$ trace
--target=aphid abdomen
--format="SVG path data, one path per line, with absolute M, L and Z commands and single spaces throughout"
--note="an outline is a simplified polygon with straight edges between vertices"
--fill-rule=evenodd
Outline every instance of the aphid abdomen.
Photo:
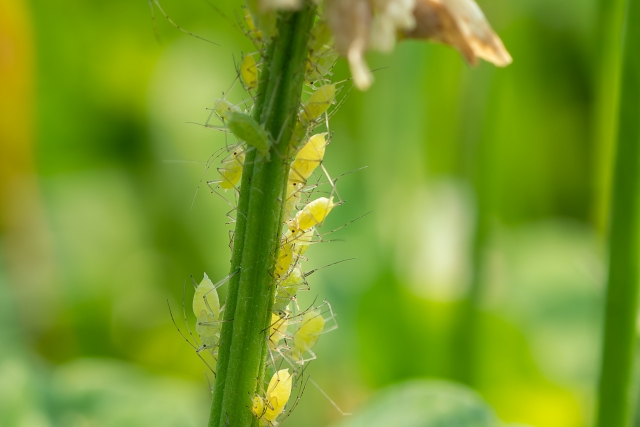
M 289 181 L 300 180 L 306 183 L 306 181 L 312 174 L 315 169 L 319 166 L 323 159 L 325 153 L 326 141 L 326 133 L 320 133 L 322 134 L 313 135 L 305 145 L 300 149 L 291 165 L 291 170 L 289 176 Z
M 240 66 L 240 75 L 242 79 L 246 86 L 247 90 L 252 90 L 258 87 L 258 71 L 257 64 L 255 60 L 252 55 L 248 54 L 244 55 Z
M 308 230 L 317 225 L 322 223 L 326 218 L 335 205 L 333 202 L 333 198 L 328 198 L 322 197 L 311 202 L 305 206 L 302 210 L 297 213 L 295 218 L 289 222 L 289 227 L 292 233 L 295 234 Z
M 308 312 L 304 315 L 300 326 L 293 335 L 293 341 L 292 356 L 294 360 L 304 361 L 304 354 L 309 351 L 314 346 L 323 330 L 325 325 L 325 321 L 319 310 L 313 310 Z
M 315 91 L 303 106 L 300 116 L 301 122 L 308 124 L 318 119 L 322 114 L 326 112 L 335 99 L 336 91 L 335 84 L 328 84 L 322 86 Z

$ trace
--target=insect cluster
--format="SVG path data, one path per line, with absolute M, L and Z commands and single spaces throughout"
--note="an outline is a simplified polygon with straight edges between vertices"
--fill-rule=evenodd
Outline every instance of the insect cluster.
M 280 136 L 269 134 L 252 115 L 253 101 L 257 95 L 263 51 L 263 35 L 254 25 L 251 15 L 246 12 L 244 30 L 257 48 L 256 52 L 243 55 L 237 68 L 239 82 L 252 99 L 235 104 L 226 98 L 231 89 L 220 99 L 216 99 L 206 126 L 219 130 L 238 141 L 227 145 L 221 151 L 225 154 L 217 169 L 220 178 L 206 182 L 212 190 L 224 197 L 230 192 L 237 201 L 248 155 L 252 150 L 256 150 L 255 162 L 283 161 L 290 164 L 285 193 L 281 199 L 284 218 L 277 252 L 274 256 L 274 269 L 273 274 L 275 290 L 270 325 L 264 334 L 269 352 L 265 368 L 266 377 L 272 377 L 267 385 L 257 384 L 257 393 L 251 397 L 251 410 L 262 426 L 274 426 L 281 422 L 296 377 L 301 378 L 304 364 L 316 358 L 313 348 L 320 335 L 338 328 L 331 306 L 327 301 L 301 309 L 296 298 L 297 292 L 311 289 L 306 278 L 316 270 L 304 272 L 303 264 L 308 247 L 323 240 L 318 230 L 333 208 L 341 203 L 335 184 L 322 163 L 330 137 L 328 120 L 339 89 L 338 84 L 330 83 L 331 71 L 338 56 L 332 47 L 331 34 L 326 23 L 319 16 L 311 34 L 304 80 L 307 94 L 298 111 L 292 136 L 285 154 L 273 149 Z M 215 284 L 206 275 L 195 288 L 193 311 L 197 319 L 195 329 L 201 344 L 194 346 L 198 354 L 206 350 L 217 360 L 223 310 L 217 291 L 233 274 Z M 331 187 L 320 197 L 314 197 L 324 186 Z M 222 125 L 212 125 L 208 122 L 215 116 Z M 230 205 L 235 206 L 235 202 L 227 200 Z M 265 109 L 270 107 L 267 99 Z M 229 218 L 236 220 L 230 212 Z

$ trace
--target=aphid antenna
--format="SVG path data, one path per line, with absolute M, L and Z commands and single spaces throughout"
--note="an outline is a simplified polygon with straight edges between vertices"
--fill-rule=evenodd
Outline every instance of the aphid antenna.
M 217 191 L 217 189 L 221 187 L 218 186 L 224 181 L 220 180 L 214 180 L 212 181 L 207 181 L 206 183 L 209 188 L 210 188 L 211 192 L 216 194 L 224 200 L 232 209 L 227 214 L 228 218 L 230 213 L 235 211 L 237 210 L 237 206 L 232 203 L 222 194 Z
M 322 241 L 322 237 L 338 231 L 361 219 L 366 216 L 372 213 L 374 211 L 370 211 L 354 219 L 349 221 L 342 225 L 332 230 L 322 234 L 318 233 L 318 238 L 319 236 L 320 240 L 313 243 L 318 243 L 322 242 L 329 243 L 327 242 L 343 241 L 345 241 L 341 239 L 323 240 Z
M 358 259 L 356 258 L 350 258 L 338 261 L 337 261 L 314 269 L 304 273 L 303 276 L 305 278 L 322 269 L 326 268 L 345 262 L 346 262 Z
M 238 26 L 237 28 L 237 24 L 232 21 L 223 11 L 214 4 L 211 2 L 207 0 L 202 0 L 224 19 L 236 30 L 244 34 L 244 33 Z
M 331 181 L 332 190 L 330 195 L 335 194 L 339 201 L 340 202 L 336 204 L 336 206 L 340 205 L 344 203 L 344 201 L 337 190 L 337 180 L 340 178 L 332 179 L 323 163 L 321 161 L 320 166 L 330 183 Z
M 155 15 L 153 7 L 155 5 L 160 11 L 164 16 L 167 21 L 173 26 L 180 31 L 186 34 L 196 38 L 212 44 L 216 46 L 220 46 L 220 44 L 216 43 L 189 31 L 180 26 L 176 23 L 170 17 L 163 9 L 160 4 L 158 0 L 149 0 L 148 2 L 151 9 L 153 24 L 154 28 L 154 32 L 156 31 L 155 20 Z M 156 37 L 158 40 L 157 32 Z
M 187 121 L 186 124 L 191 124 L 201 126 L 207 128 L 216 130 L 225 133 L 230 133 L 230 132 L 226 127 L 222 126 L 217 126 L 205 123 L 200 123 L 191 121 Z
M 317 389 L 329 402 L 342 416 L 348 416 L 352 415 L 352 413 L 348 413 L 341 410 L 340 408 L 318 384 L 312 379 L 310 375 L 308 377 L 308 381 L 312 383 Z
M 248 31 L 243 30 L 242 18 L 238 14 L 236 10 L 233 12 L 236 19 L 236 22 L 235 22 L 225 14 L 225 13 L 209 0 L 203 0 L 209 6 L 217 13 L 225 19 L 231 26 L 233 28 L 241 33 L 250 39 L 255 46 L 256 42 L 253 39 Z M 261 54 L 263 49 L 259 49 Z M 243 11 L 246 7 L 242 7 Z
M 311 303 L 307 308 L 301 311 L 299 310 L 297 311 L 299 312 L 294 315 L 289 317 L 289 319 L 297 319 L 297 321 L 293 322 L 288 323 L 290 324 L 295 324 L 300 322 L 301 320 L 303 315 L 312 310 L 314 310 L 319 307 L 314 306 L 318 298 L 317 294 L 316 296 Z

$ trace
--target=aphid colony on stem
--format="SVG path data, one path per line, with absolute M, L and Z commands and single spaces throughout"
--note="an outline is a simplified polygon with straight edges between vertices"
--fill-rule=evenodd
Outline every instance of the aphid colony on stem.
M 205 125 L 225 132 L 225 136 L 233 136 L 238 142 L 226 145 L 227 155 L 221 161 L 218 169 L 219 179 L 206 182 L 213 191 L 232 191 L 235 196 L 241 192 L 240 184 L 248 153 L 255 150 L 259 159 L 266 162 L 283 161 L 290 163 L 286 189 L 281 201 L 284 212 L 279 248 L 276 254 L 273 276 L 275 288 L 270 325 L 263 333 L 269 350 L 264 373 L 272 375 L 266 389 L 260 380 L 256 385 L 256 391 L 247 407 L 263 426 L 276 426 L 282 419 L 296 376 L 300 377 L 304 364 L 316 358 L 313 348 L 321 335 L 337 328 L 331 305 L 327 301 L 301 310 L 296 298 L 298 291 L 311 289 L 305 278 L 314 271 L 304 273 L 303 264 L 308 247 L 322 239 L 315 228 L 321 226 L 333 208 L 341 203 L 334 184 L 322 163 L 330 135 L 328 127 L 329 109 L 334 103 L 339 88 L 328 80 L 337 55 L 331 46 L 331 36 L 326 24 L 319 19 L 311 38 L 304 81 L 311 94 L 300 105 L 288 151 L 283 153 L 271 149 L 278 144 L 279 135 L 270 135 L 252 116 L 251 101 L 234 104 L 227 99 L 229 92 L 216 101 L 211 111 L 220 121 L 220 126 Z M 217 288 L 231 276 L 214 285 L 206 275 L 196 288 L 193 301 L 193 310 L 197 319 L 195 328 L 201 342 L 201 346 L 195 346 L 198 353 L 206 349 L 217 360 L 223 309 L 220 305 Z M 237 69 L 239 81 L 253 101 L 260 77 L 262 34 L 254 25 L 251 16 L 246 14 L 246 32 L 259 50 L 253 53 L 243 55 Z M 309 183 L 315 171 L 322 171 L 332 189 L 326 197 L 312 198 L 314 192 L 324 179 L 322 175 L 313 183 Z M 320 126 L 327 127 L 320 132 L 315 131 Z M 286 363 L 290 368 L 279 369 Z

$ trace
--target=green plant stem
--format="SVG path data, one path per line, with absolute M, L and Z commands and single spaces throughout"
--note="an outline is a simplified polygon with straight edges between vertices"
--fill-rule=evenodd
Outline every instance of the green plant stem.
M 627 0 L 626 20 L 623 38 L 622 73 L 616 160 L 613 180 L 608 283 L 606 299 L 606 310 L 603 353 L 599 391 L 598 427 L 630 427 L 636 401 L 633 377 L 634 359 L 637 338 L 636 325 L 640 272 L 640 59 L 637 51 L 640 41 L 640 0 Z
M 252 150 L 247 153 L 243 173 L 231 264 L 231 279 L 222 328 L 209 427 L 246 427 L 258 423 L 250 410 L 253 396 L 261 390 L 266 354 L 267 339 L 275 291 L 274 268 L 279 246 L 284 214 L 283 204 L 290 162 L 291 148 L 289 144 L 299 108 L 310 32 L 315 16 L 315 6 L 308 4 L 299 11 L 279 13 L 276 36 L 268 43 L 262 69 L 253 117 L 269 132 L 275 142 L 270 151 L 270 162 Z

